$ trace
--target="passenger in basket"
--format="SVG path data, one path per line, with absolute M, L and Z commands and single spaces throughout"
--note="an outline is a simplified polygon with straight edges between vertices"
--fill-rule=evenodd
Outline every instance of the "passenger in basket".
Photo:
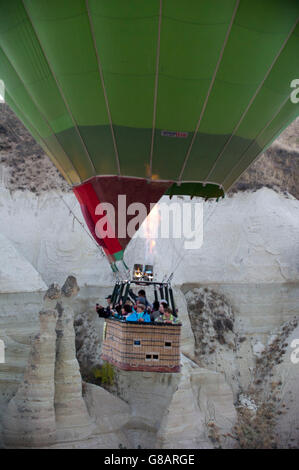
M 108 295 L 106 298 L 107 302 L 107 306 L 106 308 L 101 305 L 100 306 L 97 302 L 96 306 L 96 310 L 98 314 L 99 317 L 104 318 L 108 318 L 112 313 L 112 304 L 111 306 L 112 295 Z
M 140 322 L 141 323 L 146 322 L 150 322 L 150 316 L 146 311 L 145 313 L 146 307 L 146 306 L 142 304 L 138 304 L 136 308 L 136 312 L 134 312 L 127 316 L 126 321 Z
M 160 304 L 159 309 L 160 315 L 164 315 L 166 308 L 168 308 L 168 302 L 167 304 L 166 299 L 165 301 L 164 299 L 160 301 Z
M 154 322 L 158 317 L 159 319 L 160 314 L 161 314 L 159 310 L 160 304 L 158 300 L 155 300 L 153 303 L 153 310 L 150 315 L 151 321 Z
M 159 318 L 157 318 L 156 322 L 159 323 L 174 324 L 178 324 L 179 322 L 174 316 L 170 307 L 166 307 L 163 314 L 161 314 Z
M 147 307 L 152 308 L 152 306 L 151 304 L 146 297 L 146 295 L 145 290 L 142 289 L 138 291 L 138 295 L 136 295 L 130 288 L 129 293 L 130 297 L 137 303 L 141 303 L 145 305 Z
M 121 315 L 123 320 L 126 320 L 128 315 L 132 314 L 133 313 L 132 306 L 126 303 L 122 308 L 121 311 Z

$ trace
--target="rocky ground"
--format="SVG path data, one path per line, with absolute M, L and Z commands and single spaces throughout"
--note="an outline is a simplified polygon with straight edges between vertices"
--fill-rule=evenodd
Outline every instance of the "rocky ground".
M 298 314 L 291 319 L 282 323 L 279 327 L 271 329 L 267 335 L 263 337 L 257 333 L 248 335 L 242 326 L 238 313 L 234 311 L 227 298 L 213 290 L 206 288 L 196 288 L 188 291 L 186 295 L 189 315 L 195 340 L 195 355 L 198 362 L 201 366 L 223 373 L 234 394 L 234 402 L 237 413 L 237 419 L 230 433 L 237 447 L 254 449 L 259 448 L 299 448 L 299 412 L 297 392 L 298 388 L 298 365 L 294 364 L 291 359 L 293 352 L 292 341 L 299 336 L 299 318 Z M 246 354 L 246 364 L 250 361 L 250 365 L 246 371 L 243 358 Z M 287 426 L 287 422 L 292 422 L 292 426 Z M 244 371 L 247 377 L 244 383 Z
M 8 189 L 12 191 L 17 190 L 23 191 L 28 190 L 36 194 L 51 190 L 56 190 L 69 191 L 70 189 L 68 184 L 41 148 L 32 137 L 23 125 L 6 104 L 0 103 L 0 178 Z
M 254 190 L 264 187 L 272 188 L 277 191 L 281 191 L 285 194 L 289 193 L 299 199 L 298 181 L 299 177 L 299 146 L 298 139 L 294 136 L 299 136 L 299 118 L 294 123 L 290 125 L 272 145 L 252 165 L 239 179 L 231 189 L 230 193 L 239 191 Z

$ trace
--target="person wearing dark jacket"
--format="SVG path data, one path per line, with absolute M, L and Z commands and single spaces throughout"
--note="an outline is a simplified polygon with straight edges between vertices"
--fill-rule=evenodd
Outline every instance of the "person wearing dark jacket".
M 107 318 L 110 316 L 111 316 L 112 311 L 111 306 L 111 302 L 112 296 L 110 295 L 109 294 L 106 298 L 107 302 L 107 306 L 106 308 L 98 304 L 96 304 L 96 310 L 100 318 Z
M 160 314 L 159 308 L 160 304 L 158 300 L 155 300 L 153 303 L 153 310 L 150 314 L 151 321 L 154 322 L 158 317 L 159 319 L 161 312 Z
M 152 304 L 147 300 L 145 291 L 142 289 L 138 291 L 138 295 L 136 295 L 130 288 L 129 293 L 131 298 L 137 302 L 144 304 L 147 307 L 152 308 Z

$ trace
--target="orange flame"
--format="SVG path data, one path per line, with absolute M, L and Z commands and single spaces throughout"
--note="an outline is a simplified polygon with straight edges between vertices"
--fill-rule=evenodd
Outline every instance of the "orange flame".
M 156 204 L 151 211 L 147 217 L 144 229 L 145 229 L 145 235 L 148 240 L 149 240 L 156 237 L 157 236 L 160 219 L 159 209 L 157 204 Z
M 152 255 L 153 251 L 153 250 L 156 244 L 156 241 L 155 240 L 151 240 L 150 243 L 150 252 Z
M 160 220 L 160 216 L 158 204 L 156 204 L 151 211 L 147 217 L 146 222 L 144 227 L 144 231 L 146 239 L 147 252 L 151 255 L 153 254 L 155 245 L 156 245 L 156 240 L 155 242 L 154 238 L 157 238 Z

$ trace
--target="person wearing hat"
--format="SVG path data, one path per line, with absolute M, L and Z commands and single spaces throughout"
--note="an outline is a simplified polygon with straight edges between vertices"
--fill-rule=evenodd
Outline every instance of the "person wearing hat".
M 107 300 L 107 306 L 106 308 L 101 305 L 97 304 L 96 305 L 96 310 L 98 314 L 99 317 L 103 318 L 107 318 L 111 315 L 112 311 L 111 306 L 112 295 L 108 295 L 105 299 Z

